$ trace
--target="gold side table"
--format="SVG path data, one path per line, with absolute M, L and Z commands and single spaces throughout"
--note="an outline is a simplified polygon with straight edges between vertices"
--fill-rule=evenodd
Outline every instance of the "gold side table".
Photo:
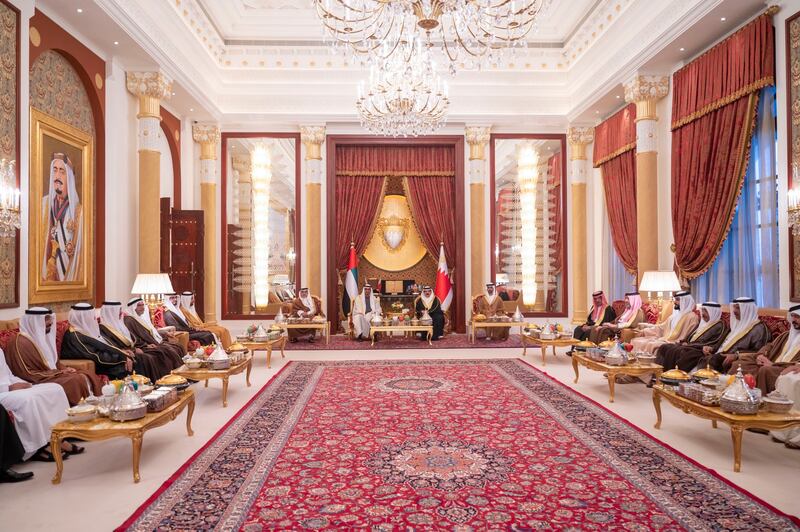
M 575 375 L 574 383 L 578 383 L 579 373 L 579 365 L 595 371 L 601 371 L 605 373 L 607 377 L 609 389 L 609 402 L 614 403 L 614 396 L 615 380 L 617 375 L 639 376 L 652 373 L 655 374 L 657 381 L 663 371 L 663 366 L 652 363 L 642 363 L 636 362 L 621 366 L 617 366 L 598 361 L 588 358 L 585 354 L 575 351 L 572 354 L 572 364 Z
M 241 373 L 246 370 L 246 386 L 251 387 L 250 376 L 252 365 L 252 354 L 247 354 L 244 359 L 236 364 L 232 364 L 229 368 L 217 370 L 208 368 L 203 368 L 191 369 L 184 365 L 177 369 L 172 371 L 171 373 L 182 376 L 188 379 L 205 382 L 205 387 L 208 388 L 208 380 L 216 378 L 222 380 L 222 399 L 223 407 L 227 407 L 227 395 L 230 377 Z
M 243 346 L 252 351 L 254 357 L 256 351 L 266 351 L 267 355 L 267 367 L 271 369 L 271 357 L 273 348 L 277 346 L 280 350 L 282 358 L 285 358 L 285 354 L 284 350 L 288 336 L 282 335 L 276 339 L 263 342 L 247 341 L 249 342 L 240 342 Z
M 432 345 L 431 338 L 432 340 L 433 326 L 431 325 L 379 325 L 381 326 L 374 325 L 370 327 L 371 346 L 374 346 L 375 340 L 375 334 L 381 332 L 423 332 L 427 333 L 427 340 L 429 345 Z
M 490 328 L 499 328 L 504 327 L 506 328 L 519 327 L 521 336 L 523 333 L 523 329 L 528 323 L 523 321 L 519 322 L 510 321 L 508 322 L 492 322 L 483 320 L 477 321 L 473 319 L 468 322 L 470 342 L 474 344 L 476 337 L 476 329 L 481 328 L 487 329 Z
M 161 411 L 149 413 L 140 419 L 122 422 L 114 421 L 105 417 L 98 417 L 88 421 L 76 423 L 65 421 L 60 422 L 53 426 L 51 434 L 51 451 L 56 463 L 56 473 L 52 480 L 52 484 L 59 484 L 62 478 L 63 468 L 63 461 L 61 453 L 61 442 L 67 438 L 75 438 L 85 441 L 97 441 L 120 437 L 127 437 L 131 439 L 132 445 L 132 457 L 133 477 L 135 484 L 140 481 L 139 468 L 143 435 L 146 431 L 166 424 L 172 421 L 188 406 L 186 425 L 187 432 L 190 437 L 194 434 L 191 425 L 192 418 L 195 406 L 195 396 L 193 390 L 187 389 L 180 393 L 178 401 Z
M 294 329 L 318 329 L 325 337 L 325 341 L 326 345 L 329 345 L 330 335 L 330 321 L 326 321 L 322 323 L 316 323 L 312 322 L 308 323 L 276 323 L 275 325 L 285 330 Z
M 723 411 L 720 407 L 704 405 L 677 394 L 676 392 L 660 384 L 655 384 L 653 388 L 653 402 L 657 418 L 654 428 L 660 429 L 662 420 L 661 403 L 662 398 L 685 413 L 694 415 L 701 418 L 711 420 L 713 428 L 717 428 L 717 422 L 721 421 L 730 426 L 734 457 L 734 472 L 741 472 L 741 463 L 742 435 L 744 430 L 751 428 L 758 428 L 768 430 L 781 430 L 800 426 L 800 413 L 793 411 L 783 414 L 761 411 L 756 414 L 750 415 L 736 414 Z
M 556 347 L 565 347 L 572 346 L 580 342 L 571 337 L 552 339 L 542 339 L 527 335 L 523 333 L 521 336 L 522 338 L 523 350 L 523 356 L 526 356 L 527 348 L 528 346 L 541 348 L 542 364 L 546 366 L 546 355 L 548 346 L 552 348 L 552 352 L 554 357 L 556 356 Z

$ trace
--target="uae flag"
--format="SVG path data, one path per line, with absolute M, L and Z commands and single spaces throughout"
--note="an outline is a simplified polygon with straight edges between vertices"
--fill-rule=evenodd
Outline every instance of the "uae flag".
M 345 279 L 345 294 L 343 298 L 342 305 L 345 315 L 349 315 L 352 307 L 352 302 L 358 295 L 358 261 L 353 242 L 351 242 L 349 254 L 348 267 Z
M 453 299 L 453 290 L 445 255 L 443 244 L 440 244 L 440 252 L 437 272 L 435 284 L 434 294 L 440 299 L 442 311 L 447 311 Z

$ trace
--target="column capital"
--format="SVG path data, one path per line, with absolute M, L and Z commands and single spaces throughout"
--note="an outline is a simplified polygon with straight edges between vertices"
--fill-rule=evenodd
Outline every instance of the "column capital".
M 161 100 L 168 99 L 172 91 L 172 80 L 160 72 L 126 72 L 126 86 L 128 91 L 139 99 L 139 111 L 136 118 L 158 118 L 160 121 L 160 106 Z
M 465 126 L 465 138 L 470 148 L 470 160 L 485 160 L 485 145 L 489 142 L 491 133 L 491 126 Z
M 251 158 L 243 155 L 234 155 L 231 160 L 233 169 L 239 172 L 239 182 L 251 182 Z
M 669 77 L 661 75 L 635 75 L 624 84 L 624 89 L 625 101 L 629 103 L 636 103 L 637 115 L 635 120 L 658 120 L 655 110 L 655 103 L 667 95 L 669 91 Z
M 216 147 L 220 140 L 220 132 L 217 124 L 206 124 L 200 123 L 193 124 L 192 131 L 193 140 L 201 145 L 201 153 L 200 160 L 211 159 L 216 159 Z
M 304 126 L 300 126 L 301 138 L 306 150 L 305 160 L 322 160 L 321 149 L 321 144 L 325 141 L 326 133 L 326 129 L 325 125 L 306 125 Z
M 586 127 L 578 126 L 569 126 L 567 133 L 567 138 L 570 148 L 570 160 L 586 160 L 586 146 L 594 141 L 594 128 L 590 126 Z

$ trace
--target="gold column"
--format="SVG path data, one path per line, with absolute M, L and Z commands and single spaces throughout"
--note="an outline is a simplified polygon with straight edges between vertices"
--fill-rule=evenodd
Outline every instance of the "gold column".
M 201 124 L 194 124 L 192 131 L 194 141 L 200 144 L 201 207 L 204 213 L 204 282 L 204 302 L 203 309 L 205 322 L 216 322 L 216 300 L 217 292 L 216 259 L 218 253 L 217 226 L 219 221 L 216 215 L 217 182 L 216 153 L 220 135 L 217 125 Z
M 306 233 L 307 263 L 304 268 L 305 274 L 305 284 L 312 294 L 319 296 L 321 292 L 321 220 L 322 216 L 321 205 L 321 188 L 322 162 L 321 147 L 325 139 L 326 130 L 324 126 L 301 126 L 301 139 L 305 147 L 306 213 L 305 219 Z
M 483 126 L 467 126 L 465 130 L 465 137 L 469 147 L 470 217 L 470 255 L 471 275 L 469 299 L 476 294 L 483 292 L 484 285 L 489 277 L 485 269 L 485 261 L 488 251 L 492 260 L 494 259 L 493 250 L 488 250 L 486 243 L 486 233 L 485 229 L 486 217 L 485 192 L 486 174 L 486 159 L 485 148 L 490 139 L 491 128 Z
M 138 97 L 139 107 L 137 115 L 138 123 L 138 150 L 139 196 L 138 237 L 139 241 L 138 258 L 138 273 L 160 273 L 160 148 L 159 139 L 161 134 L 160 121 L 160 102 L 171 94 L 172 81 L 159 72 L 127 72 L 126 77 L 126 85 L 129 92 Z
M 657 127 L 656 102 L 668 94 L 669 86 L 669 78 L 665 76 L 636 75 L 624 85 L 626 103 L 636 102 L 636 186 L 638 266 L 637 284 L 641 282 L 644 271 L 659 270 L 658 252 L 659 244 L 657 227 L 658 211 Z M 654 219 L 656 222 L 654 231 Z
M 571 171 L 570 175 L 571 189 L 571 217 L 572 223 L 571 236 L 572 294 L 572 316 L 573 323 L 577 324 L 585 322 L 588 312 L 587 259 L 587 223 L 586 214 L 587 202 L 586 183 L 588 162 L 586 152 L 586 146 L 593 142 L 593 127 L 570 127 L 567 134 L 570 150 Z

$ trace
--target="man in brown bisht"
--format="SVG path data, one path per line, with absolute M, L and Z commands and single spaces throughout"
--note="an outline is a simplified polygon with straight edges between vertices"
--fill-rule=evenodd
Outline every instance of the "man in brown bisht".
M 786 368 L 800 361 L 800 304 L 789 308 L 787 319 L 790 325 L 790 329 L 778 336 L 755 353 L 744 353 L 732 364 L 729 374 L 735 374 L 740 366 L 743 373 L 750 373 L 756 377 L 757 384 L 764 394 L 769 393 L 775 389 L 775 383 L 777 379 Z
M 177 368 L 182 364 L 182 358 L 185 354 L 183 347 L 177 343 L 174 343 L 163 337 L 152 323 L 149 312 L 142 298 L 136 297 L 129 301 L 126 308 L 123 322 L 130 333 L 137 347 L 144 350 L 157 349 L 162 352 L 164 358 L 172 360 L 172 364 Z
M 27 310 L 20 320 L 20 332 L 10 338 L 5 353 L 7 363 L 13 374 L 22 379 L 33 384 L 54 383 L 61 385 L 67 396 L 70 406 L 91 395 L 101 395 L 102 383 L 99 378 L 91 373 L 65 366 L 60 363 L 56 349 L 56 321 L 52 310 L 40 307 L 34 307 Z
M 193 328 L 201 330 L 205 330 L 209 331 L 217 336 L 221 342 L 224 348 L 228 348 L 232 342 L 230 333 L 228 329 L 219 325 L 215 322 L 203 322 L 200 318 L 195 308 L 195 295 L 190 291 L 185 291 L 181 293 L 180 302 L 180 308 L 189 325 Z
M 312 318 L 318 315 L 325 317 L 322 307 L 321 301 L 318 297 L 310 295 L 309 288 L 301 288 L 297 297 L 292 300 L 290 316 L 294 317 L 305 318 Z M 288 329 L 287 333 L 291 342 L 297 342 L 299 338 L 307 336 L 310 343 L 314 343 L 317 329 L 309 328 L 301 328 L 299 329 Z
M 697 328 L 684 341 L 680 341 L 674 344 L 667 344 L 660 346 L 656 352 L 656 363 L 660 364 L 667 370 L 677 367 L 685 371 L 691 371 L 697 364 L 698 360 L 703 357 L 703 348 L 717 346 L 729 333 L 728 327 L 721 319 L 722 309 L 719 303 L 709 301 L 702 304 L 700 308 L 701 319 Z
M 495 283 L 487 283 L 483 294 L 476 298 L 477 313 L 485 315 L 488 318 L 502 316 L 507 316 L 503 305 L 503 301 L 497 293 Z M 507 340 L 509 336 L 510 327 L 494 327 L 490 328 L 486 328 L 486 340 Z
M 133 353 L 135 358 L 134 367 L 136 372 L 147 377 L 154 382 L 183 364 L 181 359 L 174 360 L 169 352 L 166 357 L 160 349 L 143 349 L 139 347 L 124 322 L 121 303 L 116 301 L 105 301 L 101 307 L 100 318 L 100 331 L 102 336 L 107 343 L 124 351 Z

